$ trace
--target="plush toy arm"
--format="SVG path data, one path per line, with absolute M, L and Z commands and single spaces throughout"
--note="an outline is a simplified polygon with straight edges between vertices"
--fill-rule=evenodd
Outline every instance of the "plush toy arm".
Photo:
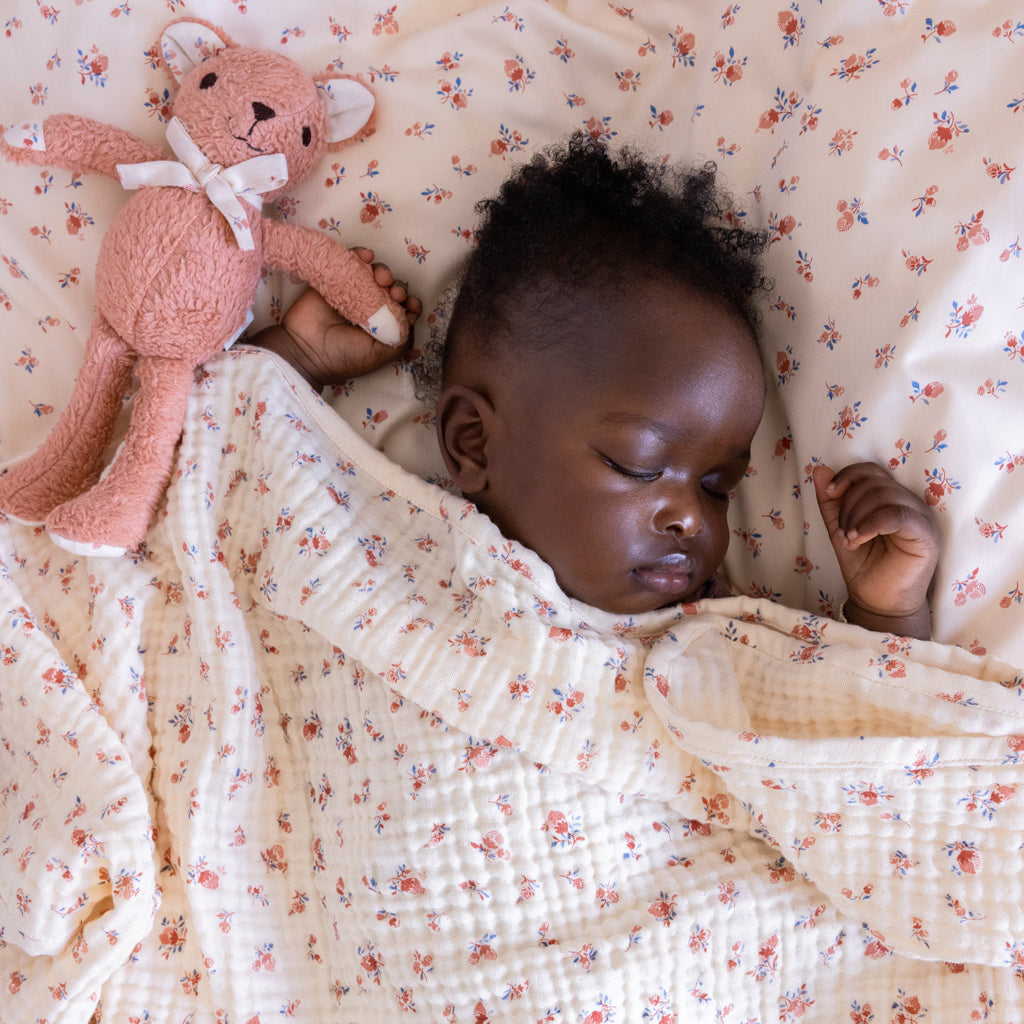
M 164 154 L 161 148 L 149 145 L 126 130 L 89 118 L 68 114 L 55 114 L 46 118 L 41 126 L 23 122 L 14 125 L 3 134 L 2 154 L 12 162 L 41 164 L 67 169 L 73 172 L 95 172 L 117 179 L 116 164 L 159 160 Z
M 261 224 L 264 261 L 268 266 L 297 274 L 322 294 L 328 303 L 344 317 L 366 330 L 379 341 L 393 346 L 404 342 L 408 336 L 409 326 L 405 309 L 389 297 L 387 290 L 379 286 L 374 279 L 372 268 L 350 250 L 334 242 L 320 231 L 289 225 L 263 218 Z

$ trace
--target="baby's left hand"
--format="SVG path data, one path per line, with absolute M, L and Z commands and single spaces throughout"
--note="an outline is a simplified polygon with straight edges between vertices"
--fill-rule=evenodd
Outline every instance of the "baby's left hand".
M 813 473 L 816 497 L 848 591 L 846 614 L 848 621 L 882 632 L 926 639 L 930 637 L 931 618 L 926 596 L 938 559 L 939 537 L 934 515 L 925 502 L 897 482 L 888 471 L 874 463 L 851 464 L 837 473 L 827 466 L 818 466 Z

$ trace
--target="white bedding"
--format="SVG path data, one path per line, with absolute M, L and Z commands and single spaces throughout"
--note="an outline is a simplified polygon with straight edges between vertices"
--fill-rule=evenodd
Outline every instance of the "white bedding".
M 941 645 L 910 644 L 745 597 L 623 620 L 566 601 L 544 565 L 458 499 L 393 467 L 269 357 L 243 352 L 217 360 L 194 400 L 179 473 L 140 561 L 93 560 L 87 575 L 61 565 L 46 539 L 20 527 L 3 535 L 20 556 L 0 582 L 6 604 L 34 609 L 2 618 L 5 678 L 0 734 L 4 735 L 4 876 L 17 885 L 17 904 L 5 899 L 0 974 L 9 981 L 2 1019 L 86 1021 L 99 1001 L 103 1022 L 269 1020 L 382 1022 L 412 1011 L 423 1020 L 717 1020 L 841 1020 L 857 1008 L 908 1004 L 933 1020 L 967 1020 L 982 993 L 1003 1016 L 1019 1005 L 1024 946 L 1018 903 L 1022 864 L 1024 683 L 1010 667 Z

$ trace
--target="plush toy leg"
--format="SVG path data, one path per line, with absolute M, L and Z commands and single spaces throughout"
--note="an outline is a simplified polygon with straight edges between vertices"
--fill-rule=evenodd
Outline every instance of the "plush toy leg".
M 99 477 L 102 460 L 125 395 L 130 387 L 135 356 L 128 346 L 101 317 L 94 321 L 70 400 L 55 426 L 39 448 L 26 459 L 13 465 L 0 480 L 0 509 L 16 520 L 40 524 L 53 509 L 94 484 Z
M 139 383 L 127 435 L 109 469 L 92 489 L 55 509 L 45 522 L 51 538 L 62 547 L 80 554 L 116 555 L 138 548 L 145 536 L 153 512 L 170 475 L 175 446 L 179 440 L 189 397 L 194 381 L 192 365 L 183 361 L 156 357 L 140 357 L 136 369 Z

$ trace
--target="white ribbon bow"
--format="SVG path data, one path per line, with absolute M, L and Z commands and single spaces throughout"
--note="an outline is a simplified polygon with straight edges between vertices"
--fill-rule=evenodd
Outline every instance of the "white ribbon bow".
M 145 186 L 172 186 L 205 191 L 211 201 L 227 220 L 241 249 L 250 250 L 255 248 L 246 212 L 238 197 L 243 198 L 257 209 L 261 206 L 260 194 L 280 187 L 288 180 L 287 158 L 281 153 L 260 155 L 227 168 L 211 163 L 192 139 L 187 130 L 178 118 L 172 118 L 166 132 L 168 143 L 180 161 L 151 161 L 133 164 L 117 164 L 117 170 L 122 186 L 127 189 L 135 189 Z

